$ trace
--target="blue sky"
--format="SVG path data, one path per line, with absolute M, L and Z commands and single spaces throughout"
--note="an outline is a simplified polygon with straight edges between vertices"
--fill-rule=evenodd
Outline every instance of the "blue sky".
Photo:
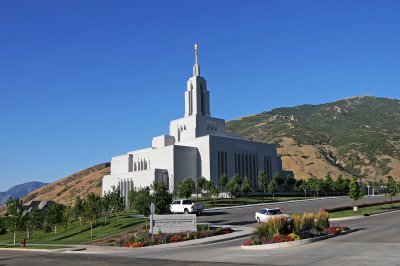
M 278 107 L 323 103 L 357 95 L 370 95 L 400 99 L 400 1 L 393 0 L 331 1 L 189 1 L 4 1 L 0 4 L 0 192 L 19 183 L 33 180 L 51 182 L 98 163 L 109 161 L 112 157 L 132 150 L 149 146 L 154 135 L 168 134 L 169 121 L 181 117 L 184 112 L 183 95 L 187 79 L 192 73 L 194 42 L 200 43 L 199 58 L 202 75 L 206 77 L 211 95 L 211 111 L 213 116 L 228 120 Z

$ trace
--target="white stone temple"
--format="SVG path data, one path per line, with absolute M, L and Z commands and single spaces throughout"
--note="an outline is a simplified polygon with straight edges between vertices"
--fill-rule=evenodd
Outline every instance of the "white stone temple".
M 198 47 L 196 43 L 195 48 L 195 63 L 193 69 L 193 76 L 188 79 L 185 94 L 185 112 L 184 117 L 170 122 L 170 134 L 154 137 L 152 141 L 152 146 L 148 148 L 129 152 L 111 159 L 111 174 L 104 176 L 102 186 L 103 194 L 111 190 L 112 186 L 120 187 L 122 195 L 126 198 L 130 190 L 151 185 L 155 181 L 164 181 L 173 193 L 177 181 L 190 177 L 195 180 L 198 176 L 202 176 L 218 185 L 218 177 L 226 173 L 230 179 L 236 173 L 242 177 L 247 176 L 256 188 L 258 172 L 262 170 L 270 177 L 276 172 L 282 172 L 282 164 L 277 152 L 275 145 L 246 140 L 226 130 L 225 120 L 212 117 L 210 110 L 210 96 L 205 78 L 200 75 L 200 67 L 198 63 Z

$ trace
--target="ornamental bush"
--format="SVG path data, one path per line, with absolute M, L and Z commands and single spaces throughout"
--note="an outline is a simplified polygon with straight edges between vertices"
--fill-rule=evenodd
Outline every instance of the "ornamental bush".
M 329 221 L 329 213 L 323 210 L 320 210 L 315 216 L 315 228 L 320 231 L 321 231 L 329 227 L 330 226 Z
M 308 231 L 314 228 L 314 223 L 315 217 L 314 213 L 305 213 L 302 215 L 301 230 L 302 231 Z

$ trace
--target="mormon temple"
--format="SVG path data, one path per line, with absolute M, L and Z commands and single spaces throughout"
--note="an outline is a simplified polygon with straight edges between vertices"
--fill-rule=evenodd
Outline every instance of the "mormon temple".
M 178 181 L 190 177 L 195 180 L 198 175 L 212 181 L 217 185 L 219 177 L 223 174 L 227 174 L 230 179 L 234 174 L 238 174 L 242 177 L 247 176 L 256 188 L 258 172 L 262 170 L 270 177 L 276 172 L 283 172 L 281 159 L 277 154 L 276 145 L 246 140 L 237 135 L 230 133 L 226 130 L 225 120 L 212 117 L 210 107 L 210 94 L 207 88 L 206 79 L 200 75 L 200 67 L 198 63 L 198 45 L 195 44 L 195 63 L 193 67 L 193 76 L 188 79 L 187 88 L 184 94 L 185 102 L 185 112 L 184 117 L 170 122 L 170 134 L 154 137 L 152 141 L 152 146 L 148 148 L 129 152 L 112 158 L 111 165 L 111 174 L 103 177 L 102 188 L 103 194 L 111 190 L 112 186 L 120 187 L 122 196 L 126 199 L 129 191 L 135 188 L 149 186 L 155 181 L 163 181 L 172 193 Z

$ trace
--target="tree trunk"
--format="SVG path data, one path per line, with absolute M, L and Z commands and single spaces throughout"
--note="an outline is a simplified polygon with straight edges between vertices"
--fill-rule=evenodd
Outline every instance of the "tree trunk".
M 80 232 L 82 232 L 82 218 L 80 215 L 79 219 L 80 227 Z
M 93 237 L 93 223 L 91 220 L 90 224 L 91 228 L 91 237 Z

